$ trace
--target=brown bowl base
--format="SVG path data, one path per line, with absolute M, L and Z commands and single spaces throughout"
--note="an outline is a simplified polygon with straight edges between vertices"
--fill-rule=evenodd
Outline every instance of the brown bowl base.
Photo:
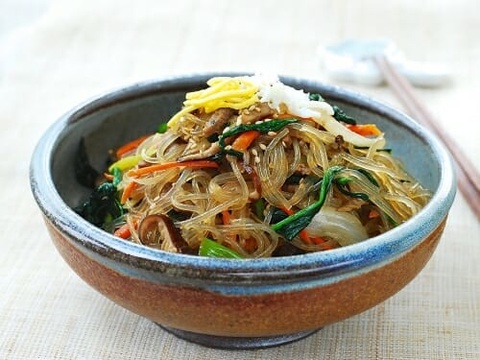
M 256 337 L 236 337 L 220 336 L 201 334 L 193 332 L 181 330 L 165 326 L 157 323 L 161 328 L 181 339 L 207 347 L 212 348 L 231 350 L 250 350 L 261 349 L 283 345 L 298 341 L 312 335 L 322 328 L 318 329 L 276 336 Z

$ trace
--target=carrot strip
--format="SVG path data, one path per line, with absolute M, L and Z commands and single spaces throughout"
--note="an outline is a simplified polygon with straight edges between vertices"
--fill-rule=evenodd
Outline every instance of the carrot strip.
M 244 244 L 243 248 L 249 253 L 253 253 L 256 250 L 257 246 L 257 242 L 254 238 L 250 237 L 251 238 L 247 238 L 244 240 Z
M 381 132 L 379 128 L 374 124 L 348 124 L 350 125 L 346 125 L 348 129 L 360 135 L 365 136 L 377 136 L 381 134 Z
M 322 244 L 326 242 L 326 240 L 320 236 L 314 236 L 310 238 L 313 243 L 317 245 Z
M 116 158 L 120 158 L 125 154 L 135 149 L 147 138 L 151 136 L 152 135 L 144 135 L 123 145 L 117 149 L 116 154 Z
M 229 211 L 228 210 L 224 210 L 223 212 L 222 210 L 222 221 L 224 225 L 227 225 L 231 223 L 231 215 Z
M 331 242 L 325 242 L 323 243 L 317 244 L 318 246 L 319 244 L 322 249 L 323 250 L 330 250 L 335 248 L 334 244 Z
M 128 239 L 131 235 L 131 233 L 129 225 L 126 223 L 115 230 L 114 235 L 123 239 Z
M 120 200 L 121 204 L 124 204 L 128 199 L 131 195 L 137 186 L 137 183 L 133 181 L 129 183 L 127 183 L 129 184 L 125 187 Z
M 106 173 L 103 173 L 104 178 L 108 181 L 113 181 L 114 177 L 113 175 L 105 172 Z
M 173 162 L 169 162 L 160 164 L 156 164 L 141 168 L 129 170 L 127 175 L 133 177 L 137 177 L 152 173 L 158 171 L 166 170 L 171 168 L 180 167 L 189 167 L 193 168 L 197 167 L 204 168 L 218 168 L 219 165 L 216 162 L 207 160 L 194 160 L 190 161 L 179 162 L 177 161 Z
M 311 244 L 312 242 L 308 233 L 305 229 L 302 229 L 299 234 L 299 236 L 302 240 L 303 242 L 307 244 Z
M 256 130 L 250 130 L 240 134 L 234 141 L 232 144 L 232 149 L 239 151 L 246 151 L 254 140 L 260 135 L 260 132 Z

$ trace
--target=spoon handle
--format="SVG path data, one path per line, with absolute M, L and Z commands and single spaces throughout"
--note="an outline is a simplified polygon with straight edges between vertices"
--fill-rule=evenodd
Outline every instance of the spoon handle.
M 375 61 L 380 70 L 383 74 L 387 83 L 391 88 L 408 113 L 416 120 L 433 131 L 444 144 L 450 152 L 457 166 L 458 182 L 458 186 L 465 199 L 470 206 L 479 221 L 480 221 L 480 176 L 475 167 L 469 159 L 446 131 L 442 129 L 439 123 L 419 101 L 414 94 L 413 88 L 403 75 L 398 71 L 385 56 L 376 56 Z

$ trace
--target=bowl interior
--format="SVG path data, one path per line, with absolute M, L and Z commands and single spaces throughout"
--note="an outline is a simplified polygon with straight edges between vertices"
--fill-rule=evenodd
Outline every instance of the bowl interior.
M 65 118 L 68 124 L 61 132 L 53 148 L 52 163 L 52 175 L 57 191 L 68 206 L 75 207 L 87 197 L 90 189 L 81 185 L 75 175 L 76 160 L 80 143 L 83 139 L 90 164 L 100 173 L 107 168 L 109 150 L 142 135 L 155 132 L 161 122 L 166 122 L 181 106 L 186 92 L 202 88 L 209 77 L 194 77 L 183 83 L 174 82 L 158 83 L 154 82 L 117 91 L 82 107 Z M 333 87 L 298 80 L 284 79 L 285 82 L 309 92 L 318 92 L 331 103 L 338 105 L 361 123 L 373 122 L 386 133 L 387 147 L 393 149 L 393 154 L 404 162 L 406 168 L 426 187 L 434 191 L 438 188 L 442 170 L 438 155 L 422 129 L 403 115 L 373 100 Z

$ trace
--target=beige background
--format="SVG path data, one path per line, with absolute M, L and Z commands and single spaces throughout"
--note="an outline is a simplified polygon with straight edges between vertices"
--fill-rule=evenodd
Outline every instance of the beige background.
M 230 1 L 196 0 L 80 1 L 76 2 L 40 0 L 30 1 L 0 0 L 0 152 L 1 158 L 0 195 L 0 359 L 396 359 L 480 359 L 480 225 L 460 195 L 456 198 L 443 239 L 431 261 L 418 277 L 398 294 L 382 304 L 349 320 L 329 326 L 307 339 L 282 347 L 253 351 L 225 351 L 206 348 L 179 340 L 153 324 L 117 306 L 91 289 L 68 268 L 51 244 L 29 189 L 28 170 L 30 156 L 39 137 L 54 120 L 73 106 L 99 93 L 138 81 L 172 75 L 214 70 L 267 71 L 330 82 L 319 63 L 317 48 L 351 37 L 390 37 L 411 60 L 442 62 L 450 67 L 453 81 L 449 86 L 436 89 L 417 89 L 417 94 L 480 171 L 479 111 L 480 59 L 480 3 L 475 0 L 361 0 Z M 386 87 L 372 88 L 336 83 L 376 97 L 395 106 L 400 106 Z

